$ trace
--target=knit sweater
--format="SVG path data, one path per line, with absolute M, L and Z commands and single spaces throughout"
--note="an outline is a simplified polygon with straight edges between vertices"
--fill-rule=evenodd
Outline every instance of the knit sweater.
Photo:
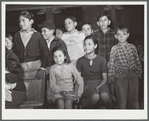
M 14 37 L 14 52 L 19 58 L 21 63 L 26 62 L 35 61 L 39 59 L 40 59 L 42 64 L 41 63 L 41 67 L 44 67 L 44 69 L 47 65 L 48 61 L 48 48 L 46 42 L 43 38 L 39 32 L 34 32 L 29 41 L 27 45 L 26 46 L 25 48 L 24 46 L 19 32 L 17 32 Z

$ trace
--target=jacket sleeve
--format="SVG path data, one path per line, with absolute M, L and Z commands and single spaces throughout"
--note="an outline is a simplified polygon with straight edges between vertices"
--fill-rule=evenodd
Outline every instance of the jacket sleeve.
M 48 54 L 49 56 L 48 51 L 49 51 L 48 48 L 47 44 L 43 37 L 42 38 L 41 34 L 39 34 L 39 43 L 40 51 L 40 55 L 41 63 L 42 61 L 41 67 L 45 68 L 47 66 L 48 62 Z

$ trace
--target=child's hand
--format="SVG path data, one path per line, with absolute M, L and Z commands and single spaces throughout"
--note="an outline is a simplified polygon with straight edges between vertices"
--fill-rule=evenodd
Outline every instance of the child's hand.
M 96 89 L 99 93 L 99 90 L 100 86 L 98 86 L 97 85 Z
M 60 95 L 66 97 L 67 96 L 67 92 L 65 91 L 60 91 Z

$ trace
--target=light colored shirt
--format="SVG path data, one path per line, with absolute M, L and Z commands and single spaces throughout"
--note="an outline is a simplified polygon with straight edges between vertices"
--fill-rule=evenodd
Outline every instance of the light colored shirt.
M 134 70 L 139 77 L 141 77 L 142 72 L 142 68 L 141 64 L 139 60 L 138 54 L 135 46 L 134 45 L 127 42 L 126 42 L 123 44 L 118 43 L 118 44 L 112 47 L 110 55 L 110 60 L 108 64 L 109 72 L 108 74 L 109 78 L 109 82 L 114 81 L 114 78 L 117 77 L 126 70 L 130 70 L 130 69 Z
M 22 41 L 24 45 L 24 47 L 26 47 L 31 37 L 34 32 L 38 32 L 32 28 L 30 32 L 27 33 L 21 30 L 20 33 Z
M 50 69 L 50 85 L 51 89 L 54 94 L 54 100 L 59 97 L 60 97 L 62 96 L 58 93 L 61 91 L 74 91 L 74 81 L 77 81 L 79 85 L 78 93 L 78 97 L 81 97 L 82 93 L 83 93 L 84 85 L 83 81 L 80 75 L 75 66 L 71 63 L 69 64 L 65 64 L 60 66 L 56 64 L 53 65 Z
M 76 30 L 75 31 L 75 32 L 71 34 L 67 32 L 66 32 L 62 35 L 61 39 L 66 43 L 69 56 L 70 56 L 70 60 L 76 60 L 84 55 L 84 52 L 83 45 L 85 37 L 84 33 L 80 32 Z
M 50 51 L 50 45 L 55 36 L 54 36 L 50 39 L 46 40 L 47 44 L 47 45 Z

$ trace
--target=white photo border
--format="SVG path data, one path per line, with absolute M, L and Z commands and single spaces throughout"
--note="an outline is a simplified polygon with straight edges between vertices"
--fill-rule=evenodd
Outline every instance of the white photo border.
M 38 119 L 45 120 L 53 120 L 72 119 L 79 119 L 83 120 L 88 119 L 93 119 L 97 120 L 106 119 L 110 120 L 117 119 L 124 119 L 122 120 L 129 119 L 138 119 L 142 120 L 143 119 L 147 119 L 148 113 L 148 106 L 147 101 L 148 101 L 147 97 L 148 93 L 147 86 L 148 85 L 147 80 L 147 71 L 148 73 L 147 66 L 147 2 L 143 1 L 134 1 L 118 2 L 114 1 L 100 2 L 83 1 L 72 2 L 74 1 L 68 2 L 60 2 L 62 1 L 55 2 L 51 1 L 51 2 L 44 1 L 40 2 L 36 2 L 3 2 L 1 3 L 1 7 L 2 11 L 1 12 L 1 17 L 2 22 L 1 25 L 2 31 L 1 36 L 2 34 L 2 40 L 5 40 L 5 31 L 6 9 L 6 5 L 13 4 L 18 5 L 16 4 L 29 5 L 60 5 L 64 4 L 71 5 L 108 5 L 144 5 L 144 54 L 145 54 L 144 59 L 144 80 L 145 78 L 144 85 L 144 110 L 109 110 L 111 109 L 105 110 L 80 110 L 82 109 L 76 110 L 71 110 L 43 109 L 16 109 L 5 109 L 5 95 L 4 90 L 5 92 L 4 85 L 4 81 L 2 81 L 2 119 L 6 120 L 17 119 L 35 119 L 40 120 Z M 1 46 L 2 50 L 2 70 L 6 69 L 5 68 L 5 41 L 0 41 L 2 42 Z M 2 80 L 5 80 L 5 74 L 3 70 L 2 73 Z

